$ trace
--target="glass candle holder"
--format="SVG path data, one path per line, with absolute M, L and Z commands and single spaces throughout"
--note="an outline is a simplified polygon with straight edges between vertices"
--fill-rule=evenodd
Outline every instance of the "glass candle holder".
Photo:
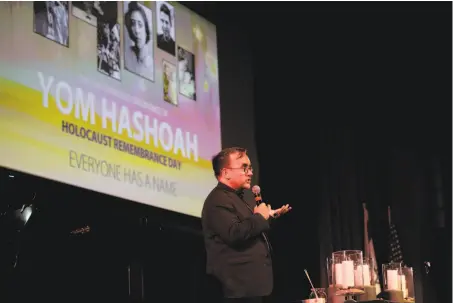
M 364 285 L 363 272 L 363 255 L 362 251 L 358 250 L 346 250 L 332 253 L 332 275 L 333 285 L 338 289 L 363 289 Z
M 369 258 L 363 258 L 363 264 L 361 265 L 359 264 L 355 267 L 354 272 L 354 277 L 355 285 L 358 286 L 362 286 L 364 287 L 374 285 L 374 281 L 372 281 L 372 268 L 373 264 L 371 259 Z
M 328 285 L 329 287 L 333 285 L 333 261 L 332 257 L 327 257 L 326 260 L 326 265 L 327 275 Z
M 393 290 L 402 291 L 402 279 L 401 277 L 403 273 L 402 272 L 402 268 L 401 263 L 388 263 L 386 264 L 382 264 L 382 269 L 384 286 L 384 290 Z
M 309 299 L 312 299 L 317 297 L 319 298 L 323 298 L 327 300 L 327 294 L 325 290 L 325 288 L 314 288 L 316 289 L 312 289 L 310 295 L 309 294 Z M 315 293 L 316 291 L 316 295 Z
M 401 287 L 403 294 L 403 298 L 407 301 L 415 301 L 414 281 L 413 268 L 411 267 L 403 266 L 401 269 L 402 273 L 401 278 Z

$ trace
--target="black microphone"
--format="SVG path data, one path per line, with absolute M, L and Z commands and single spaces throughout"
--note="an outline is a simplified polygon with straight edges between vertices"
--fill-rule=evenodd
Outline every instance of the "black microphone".
M 254 185 L 252 188 L 252 191 L 255 197 L 255 201 L 257 206 L 258 206 L 262 203 L 264 203 L 264 201 L 262 199 L 260 192 L 261 190 L 259 186 L 258 185 Z

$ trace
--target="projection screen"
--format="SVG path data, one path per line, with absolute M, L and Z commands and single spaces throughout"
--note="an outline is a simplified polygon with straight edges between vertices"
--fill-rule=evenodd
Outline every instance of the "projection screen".
M 0 2 L 0 42 L 0 165 L 34 175 L 149 205 L 199 217 L 204 198 L 216 183 L 210 164 L 211 157 L 221 149 L 221 141 L 216 27 L 177 2 L 87 2 L 46 1 L 42 2 Z

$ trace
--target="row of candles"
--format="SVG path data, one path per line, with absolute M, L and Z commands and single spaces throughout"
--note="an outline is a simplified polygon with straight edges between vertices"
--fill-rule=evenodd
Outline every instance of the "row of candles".
M 403 298 L 409 298 L 409 286 L 411 283 L 413 284 L 413 273 L 412 268 L 406 267 L 402 267 L 400 263 L 391 263 L 387 264 L 383 264 L 384 280 L 384 284 L 387 290 L 401 290 L 403 293 Z M 411 291 L 411 297 L 413 297 L 413 286 L 412 284 Z
M 374 273 L 372 260 L 367 258 L 363 258 L 362 252 L 357 250 L 344 251 L 334 252 L 331 259 L 328 260 L 328 267 L 330 283 L 340 290 L 353 289 L 360 290 L 370 286 L 374 286 L 377 278 Z M 413 297 L 413 287 L 407 287 L 413 283 L 413 275 L 412 268 L 402 267 L 400 263 L 389 263 L 382 266 L 383 271 L 384 285 L 384 290 L 398 290 L 403 292 L 403 298 Z
M 340 263 L 335 263 L 334 266 L 335 280 L 334 284 L 342 287 L 343 288 L 347 288 L 357 286 L 369 286 L 371 283 L 370 268 L 368 264 L 356 265 L 354 269 L 354 261 L 345 260 Z

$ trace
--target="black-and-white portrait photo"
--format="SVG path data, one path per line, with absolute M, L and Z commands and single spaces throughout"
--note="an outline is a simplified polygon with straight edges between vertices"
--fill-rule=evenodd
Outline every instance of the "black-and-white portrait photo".
M 194 55 L 190 52 L 178 46 L 178 67 L 179 89 L 179 93 L 193 100 L 196 100 L 196 92 L 195 69 L 195 59 Z
M 163 91 L 163 97 L 164 101 L 174 105 L 178 105 L 177 96 L 177 78 L 176 74 L 177 74 L 175 65 L 174 65 L 164 60 L 162 62 L 162 69 Z
M 40 35 L 67 47 L 69 46 L 69 16 L 68 1 L 41 1 L 43 2 L 34 1 L 33 5 L 34 17 L 34 32 Z
M 118 23 L 110 22 L 98 22 L 97 33 L 97 54 L 98 56 L 97 61 L 98 71 L 108 76 L 117 80 L 121 80 L 120 63 L 120 55 L 121 51 L 120 44 L 120 26 Z
M 72 15 L 79 19 L 84 21 L 96 27 L 98 20 L 102 22 L 112 22 L 116 23 L 118 16 L 118 3 L 115 1 L 72 1 Z
M 157 44 L 158 48 L 174 56 L 175 56 L 175 10 L 173 6 L 166 2 L 161 2 L 156 2 L 157 34 Z
M 124 1 L 124 65 L 125 69 L 131 72 L 151 81 L 154 81 L 154 65 L 153 42 L 152 10 L 135 1 Z

